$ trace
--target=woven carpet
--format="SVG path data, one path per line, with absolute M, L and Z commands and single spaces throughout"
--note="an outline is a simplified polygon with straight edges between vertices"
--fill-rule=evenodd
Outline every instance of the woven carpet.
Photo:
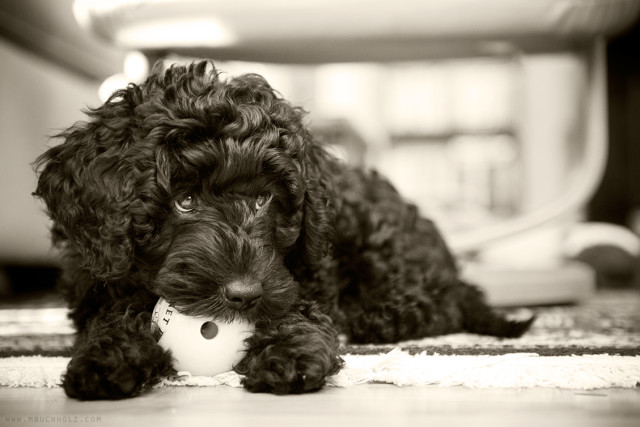
M 616 387 L 637 387 L 640 381 L 640 294 L 636 291 L 610 291 L 599 293 L 580 305 L 530 308 L 506 311 L 510 316 L 525 317 L 535 313 L 537 320 L 530 332 L 518 339 L 504 339 L 466 334 L 457 334 L 404 342 L 392 345 L 345 345 L 342 350 L 345 367 L 339 374 L 329 379 L 328 385 L 344 387 L 369 382 L 382 382 L 400 385 L 433 384 L 444 386 L 460 385 L 470 387 L 555 387 L 581 389 Z M 48 305 L 30 309 L 0 308 L 0 386 L 58 386 L 60 377 L 68 363 L 73 336 L 64 308 Z M 187 374 L 164 381 L 160 386 L 208 386 L 219 385 L 240 386 L 240 379 L 233 371 L 214 377 L 193 377 Z

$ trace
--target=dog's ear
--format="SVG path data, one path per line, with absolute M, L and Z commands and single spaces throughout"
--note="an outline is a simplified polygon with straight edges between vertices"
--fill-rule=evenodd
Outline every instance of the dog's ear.
M 331 179 L 335 171 L 336 160 L 331 157 L 314 137 L 304 123 L 305 111 L 301 108 L 295 107 L 283 98 L 260 75 L 251 74 L 230 79 L 224 88 L 226 97 L 230 100 L 224 114 L 218 114 L 219 118 L 233 117 L 233 121 L 222 126 L 223 132 L 239 140 L 257 140 L 261 146 L 276 147 L 284 153 L 284 158 L 271 157 L 265 167 L 278 175 L 281 183 L 290 192 L 292 209 L 279 222 L 278 236 L 282 246 L 288 249 L 288 261 L 290 268 L 302 268 L 306 265 L 315 265 L 330 252 L 336 206 Z
M 116 92 L 102 107 L 87 110 L 90 120 L 86 122 L 80 122 L 55 136 L 65 141 L 49 149 L 35 161 L 39 176 L 36 190 L 33 194 L 44 201 L 49 215 L 53 221 L 52 238 L 55 245 L 64 248 L 65 254 L 80 262 L 79 268 L 88 270 L 96 280 L 111 281 L 124 276 L 131 268 L 133 253 L 130 206 L 135 199 L 136 175 L 129 149 L 133 144 L 133 123 L 135 116 L 133 110 L 137 104 L 135 87 Z
M 309 138 L 311 142 L 307 144 L 304 155 L 303 168 L 303 174 L 306 188 L 303 206 L 303 226 L 301 234 L 301 240 L 303 247 L 304 261 L 309 264 L 314 264 L 318 262 L 329 253 L 334 229 L 334 222 L 336 214 L 336 199 L 331 179 L 335 165 L 335 160 L 327 153 L 323 147 Z

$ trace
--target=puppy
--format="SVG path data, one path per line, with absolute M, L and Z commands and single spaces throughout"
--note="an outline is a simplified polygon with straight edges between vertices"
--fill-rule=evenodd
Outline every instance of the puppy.
M 160 295 L 185 314 L 255 322 L 255 333 L 246 340 L 247 354 L 234 369 L 242 375 L 242 385 L 252 392 L 299 393 L 317 390 L 341 368 L 338 334 L 344 334 L 352 343 L 384 343 L 463 331 L 506 337 L 519 337 L 533 321 L 509 321 L 486 306 L 481 291 L 459 279 L 454 260 L 434 224 L 409 203 L 379 173 L 352 168 L 331 157 L 305 126 L 303 111 L 289 104 L 258 74 L 223 80 L 208 60 L 185 66 L 174 66 L 165 71 L 156 68 L 144 83 L 119 90 L 102 106 L 87 111 L 88 118 L 56 136 L 64 141 L 45 152 L 36 162 L 39 178 L 35 195 L 44 201 L 52 221 L 52 241 L 62 250 L 64 271 L 60 286 L 68 302 L 77 333 L 73 354 L 62 382 L 67 395 L 81 399 L 114 399 L 137 395 L 173 373 L 171 353 L 157 345 L 158 334 L 150 327 L 151 311 Z

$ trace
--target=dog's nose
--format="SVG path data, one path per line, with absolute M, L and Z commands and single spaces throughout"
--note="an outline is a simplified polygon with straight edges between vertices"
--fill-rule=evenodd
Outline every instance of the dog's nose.
M 228 284 L 224 287 L 224 296 L 226 299 L 228 304 L 237 309 L 242 309 L 249 308 L 256 304 L 261 297 L 263 292 L 262 285 L 259 281 L 253 281 L 237 280 L 239 281 L 234 281 Z

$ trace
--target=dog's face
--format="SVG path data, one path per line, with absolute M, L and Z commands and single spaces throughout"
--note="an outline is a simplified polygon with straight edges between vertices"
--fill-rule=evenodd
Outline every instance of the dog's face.
M 318 261 L 326 249 L 331 226 L 329 183 L 319 172 L 328 158 L 303 125 L 301 112 L 280 98 L 260 76 L 250 75 L 222 82 L 207 61 L 187 67 L 177 67 L 152 74 L 145 83 L 118 92 L 102 106 L 89 112 L 92 121 L 76 125 L 61 134 L 65 142 L 49 150 L 37 161 L 41 169 L 36 195 L 45 200 L 53 223 L 53 238 L 80 267 L 90 273 L 98 281 L 114 286 L 134 276 L 187 314 L 220 316 L 227 319 L 239 316 L 254 321 L 282 314 L 296 301 L 298 290 L 291 268 Z
M 297 287 L 284 259 L 300 236 L 302 225 L 302 202 L 305 194 L 300 192 L 301 183 L 296 181 L 301 175 L 296 172 L 297 164 L 262 134 L 258 141 L 230 138 L 201 141 L 206 148 L 196 153 L 199 157 L 197 167 L 171 172 L 167 214 L 163 216 L 156 245 L 147 246 L 151 253 L 160 249 L 162 262 L 153 282 L 154 290 L 186 313 L 202 315 L 214 315 L 229 318 L 239 315 L 254 320 L 279 314 L 288 309 L 297 298 Z M 287 182 L 289 174 L 294 181 Z M 185 156 L 181 153 L 176 160 Z

